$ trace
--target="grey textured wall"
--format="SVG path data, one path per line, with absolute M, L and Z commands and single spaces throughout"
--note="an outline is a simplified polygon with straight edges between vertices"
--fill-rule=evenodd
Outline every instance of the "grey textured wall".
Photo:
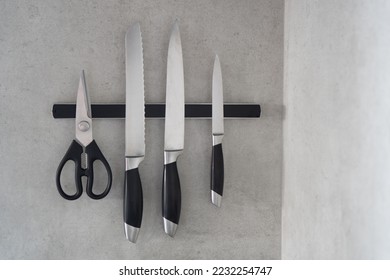
M 0 10 L 0 156 L 0 258 L 43 259 L 163 259 L 264 258 L 269 259 L 280 258 L 281 226 L 282 123 L 281 116 L 283 78 L 283 1 L 235 1 L 52 1 L 20 1 L 2 0 Z M 174 240 L 164 234 L 161 215 L 161 188 L 163 157 L 163 120 L 146 120 L 146 157 L 140 168 L 144 190 L 144 211 L 142 227 L 137 245 L 128 243 L 123 235 L 122 202 L 124 167 L 124 120 L 94 120 L 94 136 L 111 165 L 114 177 L 111 193 L 102 201 L 93 201 L 84 194 L 79 200 L 71 202 L 63 200 L 57 192 L 54 179 L 56 168 L 74 136 L 74 120 L 54 120 L 51 115 L 52 104 L 58 102 L 75 102 L 80 69 L 85 69 L 88 89 L 93 102 L 125 102 L 124 38 L 127 27 L 136 21 L 141 21 L 144 44 L 146 102 L 165 102 L 166 57 L 170 30 L 175 18 L 179 18 L 183 45 L 186 98 L 186 102 L 210 102 L 213 59 L 216 52 L 220 55 L 224 80 L 226 102 L 259 102 L 263 108 L 262 118 L 253 120 L 227 120 L 225 126 L 224 152 L 225 156 L 225 193 L 222 209 L 216 209 L 209 201 L 209 174 L 211 151 L 211 122 L 207 120 L 186 120 L 185 150 L 179 161 L 182 184 L 182 212 L 180 225 Z M 72 169 L 63 181 L 72 183 Z
M 286 2 L 285 40 L 285 90 L 286 120 L 284 124 L 284 168 L 282 257 L 289 259 L 363 259 L 390 258 L 390 217 L 389 213 L 390 191 L 389 167 L 390 163 L 390 78 L 390 42 L 389 23 L 390 1 L 373 1 L 299 0 Z

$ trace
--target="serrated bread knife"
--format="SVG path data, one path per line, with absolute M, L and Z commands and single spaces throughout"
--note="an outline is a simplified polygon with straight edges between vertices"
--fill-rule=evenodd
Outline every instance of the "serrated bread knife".
M 224 113 L 223 90 L 222 78 L 221 69 L 220 63 L 218 55 L 216 55 L 214 65 L 213 71 L 212 86 L 212 135 L 213 143 L 212 152 L 211 175 L 211 199 L 212 203 L 218 207 L 220 207 L 223 193 L 224 177 L 224 164 L 222 146 L 222 141 L 224 134 Z
M 176 162 L 178 157 L 182 152 L 184 148 L 184 81 L 183 62 L 181 42 L 177 19 L 173 26 L 171 33 L 168 50 L 167 67 L 166 96 L 165 121 L 164 150 L 164 166 L 163 177 L 162 200 L 162 213 L 165 233 L 172 237 L 175 235 L 180 218 L 181 206 L 181 193 L 179 176 Z
M 145 120 L 144 107 L 144 84 L 143 53 L 141 33 L 139 22 L 128 28 L 125 39 L 126 59 L 126 104 L 125 127 L 125 170 L 124 203 L 124 227 L 126 238 L 135 244 L 141 226 L 143 209 L 143 200 L 142 187 L 138 167 L 143 160 L 145 155 L 145 137 L 144 126 Z

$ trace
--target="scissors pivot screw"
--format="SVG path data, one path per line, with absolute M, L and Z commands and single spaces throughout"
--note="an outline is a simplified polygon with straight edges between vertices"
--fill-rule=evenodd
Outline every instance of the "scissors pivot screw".
M 86 121 L 81 121 L 78 125 L 79 130 L 83 132 L 85 132 L 89 130 L 90 126 L 88 122 Z

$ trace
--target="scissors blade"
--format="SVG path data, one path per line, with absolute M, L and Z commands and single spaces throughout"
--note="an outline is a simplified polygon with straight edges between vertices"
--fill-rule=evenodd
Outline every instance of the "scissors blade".
M 85 79 L 84 70 L 83 69 L 80 76 L 79 89 L 78 87 L 76 106 L 76 139 L 81 145 L 85 147 L 89 145 L 93 141 L 92 130 L 91 107 L 89 97 L 87 91 Z

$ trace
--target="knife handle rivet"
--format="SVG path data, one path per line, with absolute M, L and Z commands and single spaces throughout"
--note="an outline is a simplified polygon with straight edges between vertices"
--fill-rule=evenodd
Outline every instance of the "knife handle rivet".
M 83 132 L 85 132 L 89 130 L 90 126 L 88 122 L 86 121 L 81 121 L 78 125 L 79 130 Z

